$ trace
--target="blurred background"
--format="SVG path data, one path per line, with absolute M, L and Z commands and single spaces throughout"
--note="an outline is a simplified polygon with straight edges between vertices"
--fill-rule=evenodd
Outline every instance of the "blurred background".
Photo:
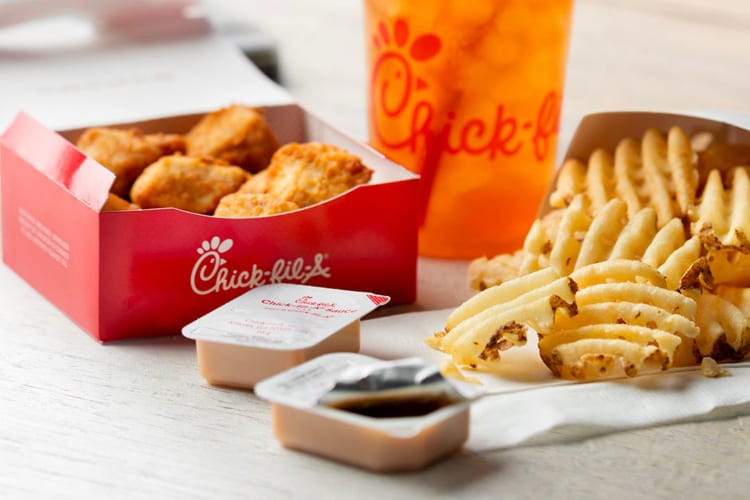
M 599 110 L 646 110 L 695 112 L 703 114 L 719 112 L 743 121 L 750 112 L 750 79 L 736 76 L 750 74 L 750 8 L 746 0 L 576 0 L 561 128 L 561 145 L 566 144 L 580 115 Z M 366 138 L 364 38 L 361 2 L 356 0 L 274 0 L 205 0 L 198 4 L 217 30 L 239 45 L 258 66 L 286 87 L 297 100 L 341 129 L 359 138 Z M 19 31 L 17 27 L 1 28 L 10 21 L 6 10 L 0 18 L 0 64 L 3 57 L 2 49 Z M 28 0 L 0 0 L 0 8 L 28 4 Z M 98 8 L 108 2 L 80 1 L 75 3 Z M 77 36 L 69 26 L 62 29 L 72 36 Z M 122 6 L 131 2 L 113 2 Z
M 576 0 L 568 63 L 568 71 L 561 129 L 561 144 L 565 144 L 580 116 L 587 112 L 599 110 L 635 110 L 717 112 L 730 115 L 750 114 L 750 78 L 736 78 L 738 74 L 750 75 L 750 4 L 745 0 Z M 213 18 L 221 23 L 239 20 L 257 26 L 278 42 L 280 76 L 283 83 L 301 102 L 346 130 L 360 137 L 366 137 L 364 41 L 361 1 L 354 0 L 275 0 L 272 4 L 261 0 L 207 0 L 203 3 Z M 670 82 L 680 81 L 679 90 Z M 737 108 L 737 102 L 744 102 L 744 106 Z

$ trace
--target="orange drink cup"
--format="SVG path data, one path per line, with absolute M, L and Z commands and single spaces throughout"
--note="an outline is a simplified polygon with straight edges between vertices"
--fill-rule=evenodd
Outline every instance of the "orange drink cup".
M 449 258 L 472 258 L 520 249 L 553 174 L 572 5 L 573 0 L 365 0 L 369 88 L 368 95 L 369 137 L 371 145 L 395 161 L 420 174 L 421 191 L 419 249 L 421 255 Z

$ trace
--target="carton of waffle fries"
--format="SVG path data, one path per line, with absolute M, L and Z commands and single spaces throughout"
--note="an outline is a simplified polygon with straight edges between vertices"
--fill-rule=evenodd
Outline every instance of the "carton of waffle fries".
M 539 355 L 553 374 L 566 379 L 585 380 L 636 374 L 678 366 L 740 361 L 750 356 L 750 223 L 750 131 L 724 123 L 682 115 L 632 112 L 591 114 L 583 119 L 521 249 L 509 254 L 477 257 L 470 266 L 470 283 L 479 292 L 447 317 L 445 328 L 426 341 L 446 354 L 461 369 L 491 372 L 500 365 L 503 351 L 526 344 L 528 328 L 537 331 Z

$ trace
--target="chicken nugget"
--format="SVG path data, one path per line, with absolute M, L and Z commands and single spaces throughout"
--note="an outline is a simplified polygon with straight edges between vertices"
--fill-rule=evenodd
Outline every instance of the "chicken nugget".
M 181 155 L 174 155 L 161 158 L 147 167 L 136 180 L 131 190 L 131 200 L 144 208 L 173 207 L 196 213 L 207 214 L 213 213 L 222 197 L 237 190 L 247 179 L 247 172 L 240 167 L 234 166 L 219 165 L 207 159 L 186 157 Z
M 124 199 L 110 192 L 107 199 L 101 210 L 104 212 L 109 211 L 126 211 L 139 210 L 141 207 L 135 204 L 131 203 Z
M 237 192 L 226 195 L 222 198 L 214 213 L 215 216 L 226 217 L 254 217 L 270 215 L 286 212 L 300 208 L 294 202 L 281 200 L 270 195 L 262 193 L 256 193 Z
M 143 169 L 163 156 L 185 151 L 186 147 L 184 139 L 179 135 L 158 133 L 154 134 L 145 134 L 138 129 L 91 128 L 86 130 L 78 139 L 76 145 L 80 150 L 113 172 L 116 176 L 111 191 L 122 198 L 126 198 L 133 182 Z
M 301 207 L 305 207 L 337 195 L 358 185 L 368 183 L 373 171 L 361 163 L 360 158 L 334 145 L 311 142 L 302 144 L 291 143 L 284 146 L 275 153 L 268 169 L 269 182 L 268 193 L 283 200 L 292 201 Z
M 269 186 L 269 182 L 268 169 L 265 169 L 255 174 L 240 187 L 239 191 L 245 193 L 267 193 Z
M 272 156 L 279 146 L 279 141 L 267 123 L 263 110 L 239 105 L 233 105 L 205 115 L 185 136 L 187 143 L 187 152 L 188 156 L 207 157 L 223 160 L 229 164 L 239 166 L 253 173 L 257 172 L 267 167 Z

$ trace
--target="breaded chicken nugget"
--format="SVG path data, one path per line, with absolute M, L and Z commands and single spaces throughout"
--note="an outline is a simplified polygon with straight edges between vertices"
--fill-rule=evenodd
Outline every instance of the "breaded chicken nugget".
M 187 143 L 187 152 L 188 156 L 208 157 L 222 160 L 230 164 L 239 166 L 253 173 L 261 170 L 268 166 L 271 157 L 279 146 L 279 141 L 268 125 L 263 110 L 239 105 L 233 105 L 205 115 L 185 136 Z
M 134 183 L 130 193 L 132 201 L 144 208 L 175 207 L 188 211 L 205 214 L 213 213 L 220 199 L 224 196 L 237 190 L 247 178 L 247 172 L 240 167 L 234 166 L 219 165 L 207 159 L 186 157 L 181 155 L 165 156 L 147 167 Z
M 124 199 L 112 193 L 109 193 L 107 200 L 103 206 L 101 211 L 124 211 L 139 210 L 141 207 L 135 204 L 131 203 Z
M 294 202 L 281 200 L 270 195 L 262 193 L 250 193 L 236 192 L 225 196 L 221 199 L 214 213 L 215 216 L 226 217 L 254 217 L 277 214 L 290 211 L 299 208 Z
M 294 202 L 301 207 L 305 207 L 337 195 L 358 185 L 368 183 L 372 175 L 372 170 L 362 164 L 360 158 L 334 145 L 311 142 L 306 144 L 291 143 L 284 146 L 275 153 L 268 168 L 269 184 L 268 193 L 280 199 Z
M 83 152 L 113 172 L 117 176 L 110 191 L 121 197 L 126 198 L 133 182 L 144 168 L 163 156 L 185 151 L 186 145 L 182 136 L 170 134 L 145 134 L 137 129 L 92 128 L 85 131 L 79 138 L 76 145 Z
M 267 193 L 269 186 L 269 182 L 268 169 L 265 169 L 255 174 L 240 187 L 239 192 L 248 193 Z

